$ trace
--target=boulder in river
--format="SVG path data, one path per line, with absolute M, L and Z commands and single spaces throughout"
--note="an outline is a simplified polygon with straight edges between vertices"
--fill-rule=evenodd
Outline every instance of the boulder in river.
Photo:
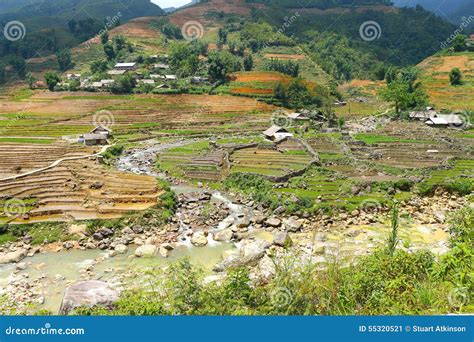
M 193 234 L 191 238 L 191 242 L 194 246 L 198 247 L 202 247 L 206 246 L 208 242 L 207 237 L 204 232 L 197 232 Z
M 119 244 L 115 246 L 114 250 L 119 254 L 123 254 L 127 253 L 128 249 L 129 248 L 125 245 L 123 244 Z
M 26 249 L 18 249 L 18 250 L 11 252 L 5 253 L 1 253 L 0 256 L 0 264 L 16 263 L 23 259 L 27 256 L 28 252 Z
M 135 254 L 136 257 L 151 257 L 155 256 L 157 251 L 157 247 L 154 245 L 142 245 L 136 249 Z
M 273 217 L 272 218 L 268 218 L 265 222 L 266 225 L 272 227 L 279 227 L 281 224 L 281 220 L 277 218 Z
M 216 241 L 227 242 L 231 240 L 233 235 L 233 231 L 230 229 L 224 229 L 214 234 L 214 240 Z
M 62 315 L 66 315 L 76 308 L 83 306 L 91 307 L 97 305 L 101 305 L 107 307 L 111 307 L 113 303 L 119 299 L 120 292 L 109 284 L 105 282 L 93 280 L 87 281 L 79 282 L 68 287 L 65 292 L 61 305 L 59 313 Z

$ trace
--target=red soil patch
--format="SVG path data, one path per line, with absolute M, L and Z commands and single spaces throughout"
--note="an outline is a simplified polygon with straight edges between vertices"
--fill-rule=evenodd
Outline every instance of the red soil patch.
M 255 94 L 264 95 L 273 94 L 273 90 L 271 89 L 258 89 L 247 87 L 239 87 L 241 88 L 236 88 L 231 91 L 232 93 L 239 94 Z
M 240 72 L 234 73 L 228 77 L 233 81 L 246 83 L 251 82 L 278 82 L 287 83 L 291 80 L 290 76 L 285 75 L 275 72 Z

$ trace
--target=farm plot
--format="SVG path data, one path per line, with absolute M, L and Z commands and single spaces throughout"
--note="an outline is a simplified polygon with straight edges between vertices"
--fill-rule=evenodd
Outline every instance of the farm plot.
M 218 181 L 222 179 L 227 173 L 228 167 L 227 154 L 224 150 L 218 149 L 211 149 L 208 142 L 204 141 L 199 141 L 184 145 L 184 146 L 167 149 L 159 154 L 157 160 L 157 166 L 160 170 L 165 171 L 175 176 L 187 178 L 193 180 Z
M 3 201 L 13 200 L 25 202 L 23 215 L 13 217 L 6 212 L 5 206 L 0 213 L 0 220 L 4 222 L 19 223 L 26 223 L 48 221 L 58 221 L 115 218 L 119 217 L 131 211 L 144 210 L 157 204 L 162 193 L 154 177 L 141 176 L 108 170 L 91 160 L 66 161 L 59 166 L 49 170 L 19 179 L 0 182 L 0 193 Z
M 426 168 L 438 166 L 451 159 L 463 157 L 465 153 L 460 145 L 455 143 L 449 143 L 446 141 L 453 141 L 450 137 L 457 131 L 432 129 L 421 123 L 416 123 L 396 122 L 375 131 L 370 134 L 359 134 L 355 136 L 356 139 L 365 143 L 365 146 L 355 145 L 351 145 L 352 153 L 362 160 L 371 161 L 378 164 L 403 168 Z
M 269 176 L 282 176 L 294 171 L 302 170 L 310 164 L 311 160 L 311 156 L 300 146 L 292 142 L 286 142 L 275 148 L 271 146 L 265 147 L 249 148 L 235 151 L 230 157 L 232 173 L 251 173 Z
M 25 173 L 37 169 L 48 166 L 56 160 L 61 158 L 72 157 L 86 156 L 94 153 L 94 149 L 78 145 L 72 145 L 58 142 L 50 144 L 13 143 L 2 143 L 0 139 L 0 179 L 13 176 L 19 173 Z

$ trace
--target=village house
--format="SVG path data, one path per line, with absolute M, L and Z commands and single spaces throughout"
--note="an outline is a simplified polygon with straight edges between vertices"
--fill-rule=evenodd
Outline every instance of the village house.
M 425 121 L 426 124 L 433 127 L 459 127 L 463 126 L 464 123 L 462 118 L 460 115 L 452 114 L 436 114 Z
M 37 81 L 33 83 L 32 88 L 35 89 L 42 89 L 47 88 L 47 84 L 43 81 Z
M 262 133 L 268 139 L 274 141 L 279 141 L 292 136 L 294 135 L 290 133 L 285 128 L 278 126 L 274 125 Z
M 70 80 L 75 80 L 80 79 L 81 75 L 80 74 L 70 73 L 72 74 L 67 74 L 67 79 Z
M 103 135 L 106 139 L 112 136 L 112 131 L 108 128 L 102 125 L 99 125 L 89 132 L 89 134 L 98 134 Z
M 124 69 L 118 70 L 114 70 L 116 69 L 107 71 L 107 74 L 110 76 L 120 76 L 125 74 L 129 71 Z
M 175 75 L 165 75 L 166 80 L 176 80 L 177 78 L 177 76 Z
M 105 145 L 108 143 L 107 138 L 105 135 L 101 134 L 85 134 L 80 138 L 80 142 L 82 142 L 87 146 Z
M 409 113 L 409 118 L 413 120 L 424 121 L 425 121 L 431 117 L 435 116 L 437 114 L 436 109 L 435 111 L 433 107 L 426 107 L 426 110 L 422 111 L 413 111 Z
M 201 84 L 209 82 L 209 78 L 205 77 L 197 76 L 195 76 L 191 78 L 191 84 Z
M 165 76 L 157 74 L 150 74 L 150 78 L 153 79 L 165 79 Z
M 154 68 L 156 69 L 163 70 L 167 70 L 171 67 L 167 64 L 161 63 L 156 63 L 158 64 L 154 64 Z
M 155 89 L 170 89 L 171 87 L 169 85 L 165 84 L 161 84 L 157 86 L 156 85 Z
M 117 63 L 114 67 L 114 69 L 119 70 L 124 70 L 133 71 L 137 69 L 137 63 L 133 62 L 129 63 Z
M 346 106 L 347 104 L 347 102 L 343 101 L 339 101 L 339 100 L 335 102 L 334 105 L 337 106 Z
M 304 113 L 301 113 L 295 112 L 296 113 L 292 113 L 288 114 L 288 118 L 295 121 L 307 121 L 309 120 L 308 116 Z
M 154 85 L 155 83 L 156 82 L 152 79 L 145 79 L 138 81 L 143 84 L 145 84 Z

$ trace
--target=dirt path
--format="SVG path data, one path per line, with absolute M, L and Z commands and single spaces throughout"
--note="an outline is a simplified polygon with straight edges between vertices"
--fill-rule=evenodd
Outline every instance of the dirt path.
M 91 155 L 75 157 L 67 157 L 58 159 L 48 166 L 38 169 L 21 174 L 1 179 L 0 178 L 0 182 L 5 181 L 14 180 L 38 173 L 40 173 L 53 168 L 57 166 L 63 162 L 66 161 L 85 159 L 98 156 L 107 151 L 107 149 L 113 146 L 114 145 L 107 145 L 102 147 L 101 151 L 97 153 Z

